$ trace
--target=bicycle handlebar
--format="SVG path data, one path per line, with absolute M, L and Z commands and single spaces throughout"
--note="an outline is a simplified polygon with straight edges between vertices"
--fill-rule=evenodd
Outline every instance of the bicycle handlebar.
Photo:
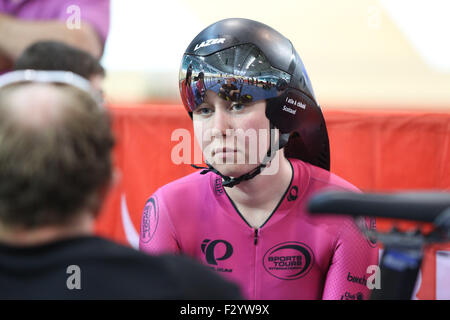
M 354 216 L 368 216 L 399 219 L 427 222 L 434 222 L 436 219 L 445 209 L 450 208 L 450 193 L 446 192 L 420 192 L 384 193 L 360 193 L 340 191 L 327 191 L 316 195 L 311 198 L 308 204 L 308 211 L 315 214 L 322 213 L 340 214 Z

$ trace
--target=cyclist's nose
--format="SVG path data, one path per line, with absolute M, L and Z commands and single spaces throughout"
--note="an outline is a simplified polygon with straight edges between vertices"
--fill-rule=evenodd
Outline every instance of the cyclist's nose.
M 226 136 L 227 134 L 227 130 L 231 130 L 231 121 L 230 116 L 227 111 L 222 108 L 218 107 L 215 111 L 213 117 L 213 125 L 212 132 L 213 136 Z

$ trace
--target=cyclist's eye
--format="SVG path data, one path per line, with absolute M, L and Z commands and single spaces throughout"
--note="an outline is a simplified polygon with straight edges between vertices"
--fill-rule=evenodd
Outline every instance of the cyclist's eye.
M 196 113 L 200 115 L 208 115 L 212 113 L 212 110 L 210 108 L 202 107 L 195 110 L 195 114 Z
M 244 107 L 244 105 L 242 104 L 233 104 L 231 107 L 232 110 L 235 111 L 241 111 Z

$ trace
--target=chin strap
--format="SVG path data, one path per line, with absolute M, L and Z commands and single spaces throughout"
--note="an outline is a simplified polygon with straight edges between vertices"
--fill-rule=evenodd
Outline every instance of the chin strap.
M 190 165 L 196 169 L 204 169 L 199 173 L 203 175 L 209 172 L 212 172 L 218 175 L 222 178 L 222 186 L 231 188 L 240 183 L 251 179 L 261 173 L 261 172 L 275 156 L 277 151 L 285 146 L 289 138 L 289 134 L 281 134 L 280 136 L 278 148 L 274 151 L 274 145 L 273 141 L 272 130 L 270 130 L 270 141 L 271 145 L 266 155 L 261 164 L 251 171 L 236 178 L 224 175 L 214 168 L 212 165 L 205 161 L 206 167 L 197 166 L 192 164 Z M 271 129 L 275 128 L 271 123 Z
M 202 167 L 194 165 L 190 165 L 196 169 L 205 169 L 199 173 L 203 175 L 209 172 L 212 172 L 218 175 L 222 178 L 222 186 L 227 187 L 231 188 L 243 181 L 249 180 L 253 178 L 257 175 L 261 173 L 262 169 L 266 167 L 268 165 L 266 164 L 261 164 L 257 167 L 249 172 L 236 178 L 235 178 L 228 176 L 222 174 L 213 167 L 207 162 L 205 160 L 205 165 L 206 163 L 207 167 Z

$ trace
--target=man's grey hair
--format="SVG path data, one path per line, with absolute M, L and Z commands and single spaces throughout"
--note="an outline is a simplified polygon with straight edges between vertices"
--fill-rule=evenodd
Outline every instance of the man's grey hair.
M 29 99 L 30 107 L 34 103 L 32 95 L 26 97 L 26 90 L 36 83 L 16 83 L 0 88 L 0 222 L 6 226 L 32 228 L 48 225 L 57 225 L 66 223 L 82 210 L 87 209 L 93 212 L 98 210 L 100 203 L 99 190 L 108 186 L 112 173 L 111 153 L 114 143 L 108 111 L 104 108 L 99 108 L 98 104 L 90 95 L 75 87 L 65 84 L 38 84 L 49 87 L 59 97 L 55 115 L 49 119 L 37 124 L 27 119 L 29 114 L 33 118 L 33 108 L 25 108 L 25 112 L 18 112 L 15 103 L 19 90 L 21 94 L 20 100 Z

